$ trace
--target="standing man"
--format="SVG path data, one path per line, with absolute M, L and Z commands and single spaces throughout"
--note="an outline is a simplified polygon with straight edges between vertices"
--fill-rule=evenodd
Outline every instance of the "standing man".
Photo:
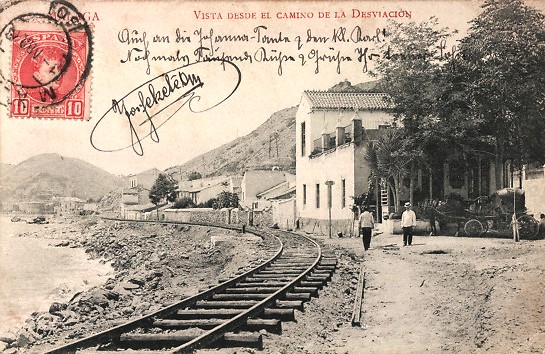
M 364 212 L 360 214 L 359 225 L 363 240 L 364 250 L 366 251 L 369 249 L 371 240 L 372 232 L 373 227 L 374 229 L 374 217 L 370 212 L 368 206 L 364 206 Z
M 405 203 L 405 210 L 402 214 L 401 222 L 401 226 L 403 230 L 403 246 L 411 245 L 412 243 L 413 230 L 416 225 L 416 215 L 414 211 L 413 211 L 409 202 Z

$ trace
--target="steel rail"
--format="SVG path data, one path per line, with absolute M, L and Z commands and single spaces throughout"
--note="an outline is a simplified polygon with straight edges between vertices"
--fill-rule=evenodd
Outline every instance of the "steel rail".
M 215 286 L 205 291 L 175 303 L 164 308 L 114 327 L 53 349 L 44 353 L 49 354 L 74 353 L 80 348 L 93 346 L 118 339 L 121 334 L 143 326 L 152 323 L 155 317 L 165 317 L 174 313 L 179 309 L 195 305 L 199 301 L 204 300 L 219 292 L 256 273 L 270 265 L 275 260 L 280 257 L 283 251 L 283 242 L 275 235 L 280 245 L 274 256 L 260 265 L 236 277 Z M 235 227 L 225 227 L 221 225 L 206 223 L 169 222 L 141 220 L 130 220 L 110 218 L 102 218 L 106 220 L 128 222 L 153 223 L 172 224 L 178 225 L 183 224 L 189 225 L 214 227 L 239 230 Z M 258 236 L 264 236 L 259 231 L 252 229 L 246 229 L 247 232 Z
M 181 354 L 190 353 L 197 349 L 201 348 L 214 342 L 222 338 L 224 334 L 232 331 L 243 325 L 247 319 L 258 315 L 266 308 L 272 305 L 277 300 L 281 298 L 294 286 L 313 270 L 320 261 L 322 256 L 321 248 L 315 241 L 308 237 L 303 235 L 299 235 L 314 244 L 318 251 L 318 255 L 312 264 L 298 276 L 265 299 L 259 302 L 250 308 L 196 338 L 180 346 L 170 350 L 168 353 L 175 354 Z

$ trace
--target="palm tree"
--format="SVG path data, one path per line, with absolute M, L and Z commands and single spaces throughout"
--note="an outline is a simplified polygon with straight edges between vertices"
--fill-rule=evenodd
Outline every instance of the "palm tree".
M 365 158 L 371 170 L 371 178 L 375 178 L 380 179 L 385 182 L 389 191 L 393 194 L 395 212 L 399 212 L 401 183 L 404 177 L 415 170 L 422 155 L 418 149 L 410 149 L 410 138 L 405 135 L 403 130 L 399 129 L 389 129 L 376 141 L 369 141 L 367 147 Z

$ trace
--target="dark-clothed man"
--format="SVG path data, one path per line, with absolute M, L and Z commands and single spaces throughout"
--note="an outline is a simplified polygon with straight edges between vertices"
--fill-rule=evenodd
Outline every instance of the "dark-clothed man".
M 408 201 L 405 205 L 405 210 L 402 214 L 401 222 L 401 226 L 403 230 L 403 246 L 409 246 L 412 244 L 413 232 L 415 226 L 416 228 L 416 215 L 412 208 L 411 204 Z
M 359 223 L 361 234 L 362 234 L 364 249 L 366 251 L 369 249 L 371 240 L 372 232 L 374 225 L 374 217 L 370 212 L 368 207 L 365 207 L 364 211 L 360 214 Z

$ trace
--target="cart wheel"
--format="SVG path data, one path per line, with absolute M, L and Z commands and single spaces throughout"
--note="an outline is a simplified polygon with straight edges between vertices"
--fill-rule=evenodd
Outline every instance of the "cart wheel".
M 537 220 L 533 217 L 529 215 L 521 215 L 517 220 L 519 227 L 519 233 L 521 238 L 532 239 L 536 237 L 539 231 L 539 224 Z
M 480 236 L 484 233 L 484 228 L 482 224 L 479 220 L 473 219 L 471 219 L 465 223 L 464 228 L 465 234 L 468 236 Z

